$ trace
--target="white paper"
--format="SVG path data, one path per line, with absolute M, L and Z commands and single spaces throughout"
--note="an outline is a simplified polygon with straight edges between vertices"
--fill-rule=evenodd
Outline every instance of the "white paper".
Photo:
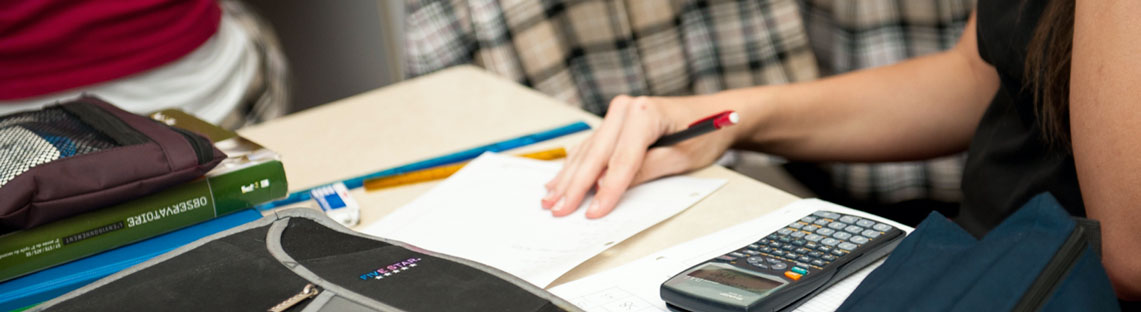
M 545 287 L 571 269 L 608 248 L 684 210 L 722 186 L 726 180 L 676 177 L 657 180 L 629 190 L 610 214 L 601 219 L 589 220 L 584 215 L 589 199 L 572 215 L 556 218 L 540 207 L 540 200 L 547 193 L 543 185 L 557 174 L 562 164 L 488 153 L 481 156 L 430 191 L 381 220 L 364 228 L 363 233 L 402 241 L 426 249 L 472 260 L 500 269 L 541 287 Z
M 660 298 L 659 291 L 660 285 L 674 275 L 692 266 L 747 245 L 817 210 L 823 209 L 878 220 L 884 219 L 869 214 L 815 199 L 808 199 L 795 202 L 767 215 L 653 254 L 617 268 L 552 288 L 551 292 L 588 311 L 629 312 L 667 311 L 665 304 Z M 801 306 L 796 310 L 808 312 L 834 311 L 858 285 L 868 273 L 881 264 L 881 260 L 829 288 Z M 890 221 L 883 221 L 910 233 L 912 228 Z

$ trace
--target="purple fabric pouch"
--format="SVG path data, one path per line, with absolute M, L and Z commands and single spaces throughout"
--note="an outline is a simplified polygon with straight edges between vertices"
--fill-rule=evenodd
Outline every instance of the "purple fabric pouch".
M 0 117 L 0 234 L 36 226 L 148 194 L 201 176 L 227 157 L 205 137 L 182 129 L 171 127 L 151 119 L 124 111 L 95 97 L 84 96 L 77 99 L 35 111 L 22 112 Z

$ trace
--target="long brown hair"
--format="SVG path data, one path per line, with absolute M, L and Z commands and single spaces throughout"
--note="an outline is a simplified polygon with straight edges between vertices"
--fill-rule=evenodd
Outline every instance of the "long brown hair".
M 1074 18 L 1074 0 L 1051 0 L 1045 7 L 1027 48 L 1024 70 L 1024 82 L 1034 96 L 1035 111 L 1045 140 L 1054 148 L 1059 148 L 1067 152 L 1071 152 L 1069 118 L 1069 87 Z

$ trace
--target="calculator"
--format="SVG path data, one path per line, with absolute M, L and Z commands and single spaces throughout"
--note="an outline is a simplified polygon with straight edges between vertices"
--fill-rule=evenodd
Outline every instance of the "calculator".
M 820 209 L 753 243 L 694 266 L 672 277 L 661 285 L 660 295 L 672 311 L 775 311 L 792 310 L 826 288 L 890 253 L 904 236 L 904 232 L 891 225 L 870 219 Z

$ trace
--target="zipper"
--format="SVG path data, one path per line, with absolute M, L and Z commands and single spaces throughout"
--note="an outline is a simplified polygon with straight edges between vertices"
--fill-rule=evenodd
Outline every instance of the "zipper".
M 209 162 L 212 158 L 212 150 L 211 148 L 212 144 L 205 139 L 187 130 L 171 126 L 169 128 L 180 134 L 188 141 L 195 153 L 198 160 L 199 165 Z
M 149 138 L 123 121 L 113 114 L 92 103 L 84 102 L 80 98 L 80 101 L 64 104 L 59 107 L 69 113 L 80 122 L 87 125 L 111 139 L 120 146 L 125 146 L 138 144 L 149 142 Z
M 303 288 L 301 292 L 291 297 L 272 307 L 267 311 L 272 312 L 282 312 L 289 309 L 294 306 L 309 299 L 318 295 L 321 291 L 316 286 L 310 283 Z
M 1086 228 L 1078 223 L 1066 240 L 1037 277 L 1011 311 L 1039 311 L 1044 306 L 1049 295 L 1054 293 L 1062 280 L 1073 268 L 1079 258 L 1089 244 L 1086 233 Z

